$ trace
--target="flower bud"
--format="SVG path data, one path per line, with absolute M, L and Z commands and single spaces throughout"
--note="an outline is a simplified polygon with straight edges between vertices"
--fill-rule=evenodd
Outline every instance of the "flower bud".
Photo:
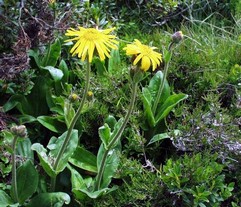
M 183 41 L 183 36 L 184 38 L 182 31 L 179 31 L 175 32 L 172 36 L 172 42 L 177 43 L 179 43 L 182 39 Z
M 92 91 L 88 91 L 87 94 L 87 100 L 89 101 L 93 100 L 94 95 Z
M 87 94 L 89 97 L 93 96 L 93 92 L 92 91 L 88 91 Z
M 19 137 L 22 137 L 23 138 L 27 136 L 27 131 L 25 126 L 23 125 L 19 125 L 21 126 L 15 126 L 11 127 L 10 131 L 15 135 Z
M 79 100 L 79 96 L 76 94 L 74 93 L 69 96 L 69 100 L 72 102 L 74 102 L 78 100 Z

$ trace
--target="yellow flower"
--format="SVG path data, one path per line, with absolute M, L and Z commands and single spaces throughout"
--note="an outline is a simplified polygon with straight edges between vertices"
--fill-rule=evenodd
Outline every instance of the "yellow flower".
M 104 57 L 110 57 L 110 49 L 117 49 L 117 47 L 118 41 L 115 40 L 116 36 L 112 35 L 108 34 L 116 28 L 107 29 L 105 30 L 101 30 L 93 28 L 87 28 L 79 27 L 79 30 L 74 30 L 76 29 L 71 28 L 67 31 L 65 35 L 68 36 L 73 36 L 74 38 L 65 41 L 68 42 L 73 41 L 77 41 L 70 51 L 71 54 L 74 55 L 78 54 L 79 59 L 80 57 L 83 62 L 88 56 L 88 60 L 91 64 L 93 58 L 94 52 L 97 51 L 98 55 L 102 61 L 106 58 Z
M 159 53 L 154 51 L 155 48 L 156 50 L 156 47 L 152 47 L 142 44 L 139 40 L 135 39 L 133 44 L 127 44 L 127 46 L 123 48 L 126 52 L 127 55 L 131 55 L 135 57 L 134 62 L 133 60 L 133 65 L 136 65 L 141 59 L 141 69 L 145 71 L 147 71 L 150 67 L 152 64 L 152 69 L 153 71 L 159 66 L 162 61 L 162 55 Z

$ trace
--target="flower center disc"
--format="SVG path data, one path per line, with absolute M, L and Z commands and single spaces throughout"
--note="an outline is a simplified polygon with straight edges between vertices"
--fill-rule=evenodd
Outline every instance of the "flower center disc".
M 86 39 L 87 40 L 91 41 L 99 39 L 100 35 L 100 32 L 99 32 L 94 29 L 92 29 L 90 30 L 86 32 L 85 32 L 84 36 Z
M 142 45 L 142 48 L 141 48 L 143 55 L 147 55 L 151 54 L 152 51 L 148 46 Z

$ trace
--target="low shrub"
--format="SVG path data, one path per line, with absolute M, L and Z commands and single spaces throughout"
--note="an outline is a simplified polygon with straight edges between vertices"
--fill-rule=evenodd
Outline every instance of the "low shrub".
M 229 184 L 225 183 L 225 176 L 223 172 L 224 165 L 220 164 L 216 161 L 217 156 L 203 155 L 199 153 L 190 157 L 186 154 L 182 157 L 176 160 L 171 159 L 167 160 L 166 164 L 162 168 L 161 176 L 162 180 L 167 187 L 170 193 L 176 195 L 176 200 L 181 199 L 184 205 L 182 206 L 203 207 L 217 207 L 221 205 L 221 202 L 229 198 L 232 194 L 234 183 Z

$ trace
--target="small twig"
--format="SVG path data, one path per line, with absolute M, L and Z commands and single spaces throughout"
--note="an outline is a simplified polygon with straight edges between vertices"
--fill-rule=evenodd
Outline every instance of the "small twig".
M 25 10 L 26 14 L 28 14 L 30 17 L 31 18 L 42 26 L 43 26 L 43 25 L 48 27 L 52 29 L 61 30 L 65 30 L 68 28 L 61 28 L 54 26 L 51 25 L 46 22 L 42 19 L 37 17 L 35 17 L 28 12 L 30 11 Z M 60 21 L 63 17 L 58 21 L 59 24 Z M 68 13 L 67 11 L 66 13 Z
M 25 31 L 22 25 L 21 20 L 22 15 L 22 11 L 24 7 L 24 2 L 25 1 L 21 0 L 20 4 L 19 13 L 18 24 L 21 29 L 22 33 L 23 33 L 24 37 L 28 37 L 28 36 Z

